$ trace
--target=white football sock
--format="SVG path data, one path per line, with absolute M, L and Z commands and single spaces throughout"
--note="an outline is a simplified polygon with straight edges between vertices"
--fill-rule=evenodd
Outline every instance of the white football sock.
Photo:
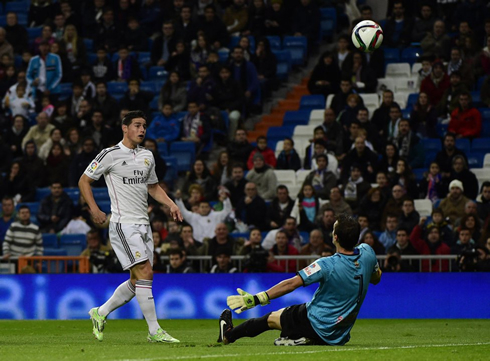
M 106 317 L 109 314 L 116 309 L 120 307 L 130 301 L 135 295 L 135 288 L 130 280 L 124 282 L 120 285 L 118 287 L 114 292 L 110 299 L 106 301 L 103 305 L 99 307 L 98 311 L 99 315 Z
M 156 313 L 154 300 L 152 292 L 152 280 L 137 280 L 136 282 L 135 289 L 136 297 L 148 325 L 150 334 L 154 335 L 160 327 L 158 323 Z

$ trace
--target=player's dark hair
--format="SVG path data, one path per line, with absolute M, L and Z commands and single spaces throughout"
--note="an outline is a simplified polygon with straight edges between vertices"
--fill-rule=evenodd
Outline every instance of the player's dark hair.
M 131 111 L 127 113 L 124 117 L 122 121 L 122 124 L 128 126 L 132 123 L 133 119 L 140 118 L 146 119 L 144 120 L 147 121 L 146 115 L 141 111 L 139 110 L 135 110 L 137 111 Z
M 354 249 L 354 248 L 358 242 L 360 233 L 360 225 L 357 220 L 350 216 L 346 214 L 340 214 L 337 218 L 337 222 L 335 228 L 335 233 L 337 236 L 337 241 L 341 247 L 349 251 Z

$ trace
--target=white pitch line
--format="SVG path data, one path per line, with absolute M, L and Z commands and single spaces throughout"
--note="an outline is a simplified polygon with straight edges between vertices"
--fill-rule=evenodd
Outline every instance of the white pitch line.
M 490 345 L 490 342 L 482 342 L 478 343 L 452 344 L 422 345 L 395 346 L 377 347 L 365 347 L 355 348 L 351 347 L 339 348 L 332 348 L 323 346 L 321 350 L 296 351 L 286 352 L 279 352 L 257 353 L 253 354 L 247 353 L 247 356 L 256 356 L 279 355 L 311 354 L 319 353 L 336 352 L 363 351 L 395 350 L 402 349 L 433 348 L 453 347 L 476 346 Z M 136 359 L 123 359 L 117 361 L 147 361 L 170 360 L 184 360 L 202 358 L 239 357 L 244 355 L 240 353 L 228 354 L 194 355 L 166 357 Z

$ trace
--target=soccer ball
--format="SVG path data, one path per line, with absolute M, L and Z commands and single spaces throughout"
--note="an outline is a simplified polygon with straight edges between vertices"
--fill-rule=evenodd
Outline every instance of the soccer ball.
M 373 21 L 369 20 L 365 20 L 358 23 L 353 29 L 351 38 L 353 43 L 355 47 L 364 52 L 372 52 L 378 48 L 379 48 L 382 43 L 383 39 L 383 31 L 379 24 Z

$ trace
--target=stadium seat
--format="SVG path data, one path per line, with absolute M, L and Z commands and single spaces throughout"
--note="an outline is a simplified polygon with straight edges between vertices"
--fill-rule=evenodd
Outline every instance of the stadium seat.
M 155 80 L 159 79 L 162 80 L 166 80 L 168 76 L 168 74 L 164 67 L 157 66 L 153 66 L 149 68 L 148 79 L 151 80 Z
M 317 127 L 314 125 L 298 125 L 294 128 L 293 137 L 295 143 L 308 141 L 313 137 L 314 129 Z M 295 148 L 297 148 L 296 145 Z
M 167 171 L 165 175 L 164 180 L 169 186 L 169 187 L 173 187 L 175 181 L 178 179 L 177 158 L 172 156 L 166 156 L 162 158 L 165 160 L 167 167 Z
M 301 169 L 297 171 L 296 172 L 296 184 L 303 184 L 304 181 L 306 177 L 310 174 L 311 170 Z
M 23 13 L 27 14 L 29 11 L 30 2 L 22 1 L 16 1 L 12 2 L 9 2 L 5 4 L 5 13 L 12 12 L 17 13 L 15 14 L 19 15 L 19 13 Z
M 490 137 L 485 137 L 487 138 L 479 138 L 473 139 L 471 146 L 471 150 L 472 152 L 477 151 L 479 152 L 490 153 Z
M 418 89 L 416 89 L 416 78 L 408 77 L 404 77 L 402 78 L 398 78 L 394 79 L 395 87 L 395 92 L 400 92 L 413 93 L 418 92 Z
M 282 184 L 287 186 L 292 185 L 296 185 L 296 175 L 294 170 L 274 170 L 277 179 L 277 183 L 278 185 Z
M 221 49 L 218 51 L 219 61 L 222 63 L 226 63 L 229 57 L 229 53 L 230 53 L 228 49 Z
M 394 100 L 400 107 L 402 110 L 407 107 L 406 106 L 409 94 L 409 92 L 405 92 L 401 91 L 402 92 L 395 92 L 394 95 Z M 410 114 L 410 110 L 408 113 Z
M 324 110 L 322 106 L 322 109 L 318 109 L 312 110 L 310 114 L 309 125 L 313 125 L 317 126 L 323 124 L 324 118 Z
M 169 155 L 168 148 L 168 143 L 162 142 L 158 142 L 157 145 L 158 151 L 161 157 L 167 156 Z
M 436 124 L 436 131 L 438 136 L 442 138 L 444 137 L 447 132 L 448 128 L 448 124 L 438 124 L 440 123 Z
M 293 133 L 294 126 L 283 126 L 279 127 L 270 127 L 267 132 L 267 139 L 272 142 L 277 143 L 277 141 L 282 140 L 287 137 L 291 137 Z
M 476 88 L 476 90 L 480 91 L 482 86 L 484 82 L 487 77 L 486 75 L 479 77 L 477 81 Z
M 471 91 L 471 97 L 473 106 L 477 107 L 481 107 L 483 104 L 481 101 L 481 96 L 480 91 Z
M 64 96 L 68 97 L 71 96 L 72 92 L 72 83 L 59 83 L 58 85 L 53 91 L 54 94 L 60 94 L 60 96 Z
M 274 55 L 275 55 L 277 60 L 277 64 L 276 75 L 279 80 L 287 80 L 289 72 L 291 69 L 292 64 L 291 59 L 291 55 L 289 51 L 281 50 L 273 50 Z
M 325 97 L 322 95 L 305 95 L 301 97 L 300 104 L 300 110 L 308 110 L 308 111 L 316 109 L 323 109 L 325 104 Z
M 137 55 L 138 63 L 141 65 L 145 65 L 151 62 L 151 53 L 149 52 L 138 52 Z
M 36 188 L 36 192 L 35 201 L 39 202 L 43 199 L 51 194 L 51 191 L 49 187 L 43 187 L 41 188 Z
M 170 155 L 171 155 L 177 158 L 177 171 L 181 172 L 190 170 L 195 159 L 195 144 L 192 142 L 173 142 L 170 146 Z
M 151 102 L 150 103 L 150 109 L 156 111 L 154 110 L 158 110 L 159 96 L 160 95 L 155 95 L 155 96 Z
M 398 63 L 400 62 L 400 52 L 398 48 L 384 48 L 385 64 Z
M 425 151 L 439 152 L 442 148 L 441 140 L 439 139 L 434 139 L 424 138 L 426 139 L 421 139 Z
M 483 164 L 483 168 L 490 168 L 490 154 L 485 154 Z
M 307 125 L 309 121 L 309 116 L 310 110 L 299 110 L 297 111 L 286 111 L 283 118 L 283 125 L 289 125 L 293 126 L 300 125 Z
M 161 83 L 157 81 L 153 80 L 149 80 L 145 81 L 142 81 L 140 85 L 140 90 L 142 90 L 150 92 L 154 94 L 155 95 L 159 94 L 161 88 L 160 85 Z
M 377 93 L 381 93 L 386 90 L 396 91 L 395 90 L 395 86 L 394 79 L 384 78 L 380 78 L 378 79 L 377 88 Z
M 42 27 L 36 27 L 34 28 L 28 28 L 26 29 L 28 34 L 29 41 L 32 41 L 41 36 L 42 31 Z
M 483 166 L 484 159 L 485 155 L 485 152 L 481 151 L 473 151 L 472 149 L 471 153 L 467 153 L 468 165 L 469 169 L 478 168 L 482 168 Z
M 437 153 L 437 151 L 429 150 L 425 150 L 424 167 L 424 168 L 428 169 L 430 165 L 431 162 L 435 160 Z
M 300 192 L 302 185 L 300 184 L 293 184 L 295 185 L 289 184 L 291 185 L 287 185 L 289 195 L 294 202 L 297 198 L 299 192 Z
M 459 138 L 461 139 L 456 139 L 456 144 L 455 142 L 456 147 L 463 151 L 466 154 L 470 152 L 470 140 L 465 138 Z
M 281 140 L 277 142 L 275 146 L 275 153 L 276 159 L 277 159 L 280 153 L 283 149 L 283 146 L 284 142 L 285 141 Z
M 490 168 L 486 167 L 482 168 L 475 168 L 470 170 L 475 174 L 475 176 L 477 177 L 479 184 L 479 186 L 478 190 L 481 189 L 481 185 L 486 181 L 490 181 Z M 485 161 L 484 159 L 484 163 L 485 165 Z M 487 156 L 484 157 L 487 158 Z
M 332 107 L 331 106 L 332 101 L 335 95 L 336 94 L 329 94 L 327 97 L 327 99 L 325 105 L 325 109 L 328 108 Z
M 44 248 L 43 256 L 66 256 L 68 255 L 67 250 L 60 248 Z M 79 255 L 80 254 L 76 255 L 79 256 Z
M 79 201 L 80 195 L 80 190 L 77 188 L 64 188 L 65 193 L 69 196 L 72 201 L 74 205 L 77 205 Z
M 83 41 L 87 52 L 89 52 L 93 51 L 93 41 L 92 39 L 84 38 Z
M 418 71 L 422 68 L 422 64 L 418 62 L 412 64 L 411 71 L 412 76 L 418 76 Z
M 28 27 L 28 14 L 26 13 L 17 13 L 18 24 L 26 28 Z
M 107 214 L 111 213 L 111 202 L 108 200 L 104 200 L 106 201 L 99 201 L 97 202 L 99 207 L 101 211 Z
M 61 235 L 60 240 L 60 248 L 66 250 L 68 256 L 79 256 L 83 250 L 87 247 L 86 238 L 86 234 L 64 234 L 66 235 Z
M 24 202 L 22 203 L 18 203 L 16 206 L 16 210 L 18 211 L 21 205 L 22 206 L 26 206 L 29 208 L 31 215 L 31 217 L 35 217 L 37 214 L 40 206 L 40 202 Z
M 282 43 L 283 49 L 289 51 L 291 55 L 291 60 L 293 65 L 303 65 L 307 54 L 307 38 L 303 36 L 285 36 Z
M 46 248 L 58 248 L 58 238 L 56 234 L 52 233 L 43 233 L 42 235 L 43 247 Z
M 431 215 L 432 211 L 432 202 L 428 199 L 415 199 L 414 202 L 414 206 L 415 210 L 419 213 L 420 217 L 427 217 Z
M 375 108 L 379 107 L 379 103 L 380 103 L 379 99 L 379 95 L 376 93 L 360 93 L 359 95 L 363 100 L 365 106 L 367 107 L 371 105 L 377 107 Z
M 402 118 L 405 119 L 410 119 L 411 115 L 411 110 L 407 109 L 404 109 L 404 105 L 403 107 L 402 104 L 405 105 L 407 104 L 402 102 L 403 101 L 398 101 L 394 100 L 402 107 Z
M 389 78 L 410 77 L 411 75 L 410 63 L 391 63 L 387 64 L 385 77 Z
M 483 119 L 482 122 L 482 127 L 480 136 L 485 137 L 490 137 L 490 119 Z
M 147 66 L 141 65 L 140 64 L 139 68 L 141 75 L 141 76 L 143 80 L 147 80 L 148 78 L 148 71 L 146 67 Z
M 407 105 L 406 107 L 411 109 L 414 106 L 418 99 L 419 95 L 419 93 L 410 93 L 407 99 Z
M 266 37 L 268 40 L 269 41 L 271 50 L 281 50 L 281 38 L 278 36 L 266 36 Z
M 335 34 L 337 23 L 337 13 L 335 8 L 333 7 L 329 7 L 325 8 L 320 8 L 321 14 L 321 31 L 322 37 L 331 37 Z
M 111 95 L 114 93 L 124 94 L 128 89 L 128 84 L 125 82 L 109 81 L 111 82 L 107 82 L 107 90 Z
M 404 49 L 403 48 L 401 55 L 401 60 L 404 62 L 410 63 L 410 65 L 416 63 L 422 53 L 422 49 L 417 47 L 409 47 Z
M 108 201 L 110 200 L 109 195 L 108 188 L 102 187 L 104 188 L 92 188 L 93 195 L 95 200 L 98 201 Z
M 421 181 L 423 179 L 425 171 L 426 173 L 427 171 L 427 169 L 423 168 L 417 168 L 412 170 L 413 173 L 417 182 L 417 183 Z

